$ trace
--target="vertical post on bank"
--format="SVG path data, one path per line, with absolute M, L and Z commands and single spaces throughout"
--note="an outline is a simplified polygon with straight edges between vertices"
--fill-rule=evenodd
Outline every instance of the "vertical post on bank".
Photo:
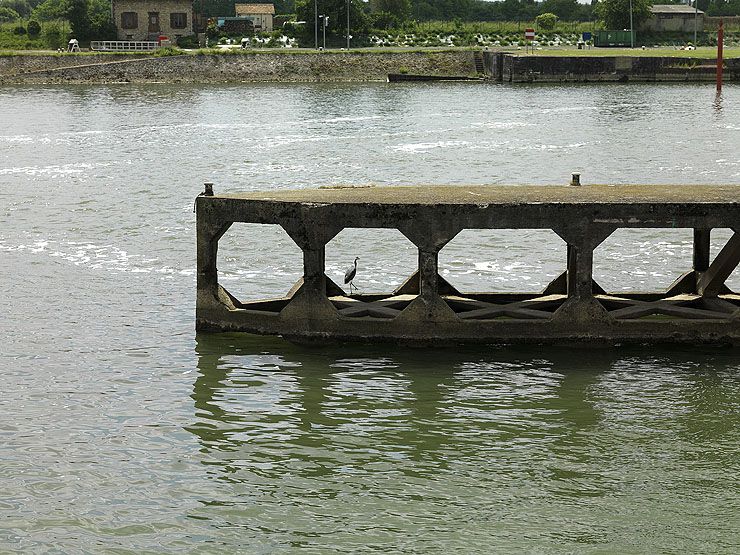
M 698 38 L 697 40 L 698 32 L 698 0 L 694 0 L 695 13 L 694 22 L 694 42 L 693 46 L 696 48 L 698 45 Z
M 717 44 L 717 92 L 721 92 L 722 88 L 723 72 L 723 40 L 724 36 L 723 21 L 721 18 L 719 25 Z

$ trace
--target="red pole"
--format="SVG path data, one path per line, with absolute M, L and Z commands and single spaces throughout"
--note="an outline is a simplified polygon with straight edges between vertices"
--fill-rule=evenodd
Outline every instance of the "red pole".
M 717 57 L 717 92 L 721 92 L 722 88 L 723 72 L 723 37 L 724 33 L 723 28 L 723 20 L 720 20 L 718 32 Z

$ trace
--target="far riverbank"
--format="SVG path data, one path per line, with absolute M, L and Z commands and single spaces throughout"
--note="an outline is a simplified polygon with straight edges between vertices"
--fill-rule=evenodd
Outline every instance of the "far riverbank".
M 491 50 L 447 49 L 391 50 L 369 49 L 345 51 L 293 51 L 277 50 L 222 52 L 201 51 L 168 56 L 158 56 L 150 54 L 86 54 L 78 55 L 34 54 L 0 55 L 0 84 L 97 84 L 120 83 L 233 83 L 256 82 L 332 82 L 385 81 L 390 73 L 442 77 L 482 77 L 499 82 L 553 82 L 632 81 L 659 82 L 710 81 L 714 79 L 716 61 L 711 58 L 686 56 L 683 52 L 656 53 L 640 51 L 629 55 L 616 51 L 610 56 L 609 51 L 537 52 L 531 55 Z M 725 59 L 725 81 L 740 81 L 740 56 Z

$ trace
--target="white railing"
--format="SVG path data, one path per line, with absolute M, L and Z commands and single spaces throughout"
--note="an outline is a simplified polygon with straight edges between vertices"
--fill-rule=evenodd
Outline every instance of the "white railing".
M 160 47 L 160 43 L 151 41 L 92 41 L 90 44 L 90 49 L 94 51 L 153 51 Z

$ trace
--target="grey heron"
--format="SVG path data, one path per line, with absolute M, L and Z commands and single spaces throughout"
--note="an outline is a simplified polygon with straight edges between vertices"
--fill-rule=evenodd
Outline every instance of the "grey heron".
M 359 260 L 359 256 L 354 259 L 354 265 L 348 269 L 345 273 L 344 279 L 344 283 L 350 285 L 350 295 L 352 295 L 352 289 L 358 289 L 353 284 L 353 279 L 355 278 L 357 270 L 357 261 Z

